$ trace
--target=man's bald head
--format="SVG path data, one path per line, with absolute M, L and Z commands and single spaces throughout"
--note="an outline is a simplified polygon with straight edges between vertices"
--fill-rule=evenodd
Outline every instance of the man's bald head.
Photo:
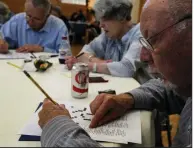
M 144 38 L 149 39 L 149 41 L 154 48 L 154 52 L 150 53 L 152 56 L 155 65 L 162 74 L 171 82 L 176 85 L 180 88 L 188 88 L 188 86 L 191 86 L 192 78 L 192 18 L 183 19 L 179 23 L 179 20 L 188 15 L 192 16 L 192 0 L 184 0 L 184 2 L 181 0 L 148 0 L 145 5 L 141 17 L 141 31 Z M 187 74 L 187 77 L 184 76 Z
M 50 0 L 26 0 L 25 5 L 26 19 L 28 24 L 34 31 L 38 31 L 43 28 L 50 14 L 51 4 L 50 5 Z
M 49 14 L 51 9 L 51 5 L 50 0 L 26 0 L 26 5 L 28 3 L 32 3 L 34 7 L 42 8 L 45 9 L 45 14 L 48 15 Z
M 183 17 L 187 14 L 192 14 L 192 0 L 168 0 L 169 10 L 170 13 L 173 19 L 176 21 Z
M 149 32 L 146 33 L 146 37 L 148 33 L 148 35 L 153 36 L 151 35 L 160 31 L 169 25 L 173 24 L 187 14 L 192 14 L 192 0 L 184 0 L 184 2 L 181 0 L 147 0 L 144 6 L 141 18 L 141 23 L 145 23 L 145 25 L 149 25 Z M 148 23 L 150 24 L 147 24 Z

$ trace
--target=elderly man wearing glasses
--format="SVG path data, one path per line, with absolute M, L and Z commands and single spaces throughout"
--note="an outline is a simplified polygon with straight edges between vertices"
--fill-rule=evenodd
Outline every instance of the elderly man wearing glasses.
M 16 49 L 18 53 L 19 52 L 58 52 L 59 47 L 63 36 L 68 37 L 68 31 L 63 21 L 51 15 L 50 16 L 51 5 L 49 1 L 50 0 L 26 0 L 25 5 L 25 13 L 21 13 L 16 15 L 10 19 L 7 23 L 3 25 L 1 29 L 1 33 L 3 37 L 3 40 L 0 40 L 0 53 L 4 53 L 8 52 L 8 47 L 12 49 Z
M 94 128 L 116 119 L 122 116 L 127 112 L 134 109 L 143 109 L 150 110 L 157 109 L 166 113 L 167 115 L 176 113 L 180 114 L 180 120 L 178 126 L 178 130 L 174 138 L 169 136 L 172 141 L 172 147 L 192 147 L 192 0 L 166 0 L 148 0 L 146 3 L 141 16 L 141 31 L 144 37 L 139 40 L 143 47 L 141 53 L 141 60 L 146 62 L 153 68 L 157 68 L 164 77 L 165 81 L 158 79 L 151 80 L 140 87 L 129 92 L 117 95 L 104 94 L 98 95 L 90 105 L 91 110 L 94 116 L 89 127 Z M 87 134 L 86 132 L 72 121 L 69 114 L 65 108 L 61 109 L 57 107 L 47 100 L 43 103 L 43 108 L 39 115 L 40 118 L 39 123 L 42 128 L 44 128 L 42 134 L 42 146 L 53 147 L 53 146 L 76 147 L 97 147 L 100 145 L 94 142 Z M 185 103 L 183 109 L 181 102 Z M 52 114 L 53 109 L 57 109 Z M 45 119 L 44 114 L 48 117 Z
M 149 74 L 145 68 L 145 64 L 140 62 L 140 56 L 141 46 L 138 40 L 141 35 L 140 30 L 140 24 L 134 25 L 131 20 L 131 12 L 133 7 L 132 3 L 128 0 L 99 0 L 95 2 L 94 8 L 96 19 L 100 21 L 100 26 L 104 31 L 90 43 L 84 46 L 81 52 L 84 52 L 85 54 L 77 59 L 74 57 L 66 57 L 66 63 L 69 69 L 71 69 L 74 63 L 78 62 L 83 62 L 88 63 L 90 71 L 100 73 L 107 74 L 120 77 L 133 77 L 137 80 L 142 84 L 151 78 L 150 74 Z

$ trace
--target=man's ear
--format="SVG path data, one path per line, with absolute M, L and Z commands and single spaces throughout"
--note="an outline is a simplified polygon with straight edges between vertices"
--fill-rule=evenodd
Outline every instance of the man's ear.
M 161 51 L 159 48 L 155 48 L 153 52 L 154 54 L 158 54 L 162 52 Z

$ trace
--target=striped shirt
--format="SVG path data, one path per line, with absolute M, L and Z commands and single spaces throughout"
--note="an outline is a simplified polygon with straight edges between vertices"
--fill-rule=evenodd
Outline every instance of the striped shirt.
M 175 147 L 187 147 L 192 146 L 192 105 L 191 98 L 187 98 L 185 106 L 183 110 L 178 102 L 179 100 L 183 100 L 183 98 L 171 89 L 166 87 L 159 79 L 154 79 L 141 86 L 141 87 L 131 91 L 128 93 L 132 94 L 135 100 L 135 104 L 134 108 L 141 109 L 145 109 L 149 110 L 156 109 L 163 111 L 166 111 L 165 103 L 169 101 L 173 104 L 177 111 L 182 110 L 180 120 L 179 128 L 178 132 L 173 141 L 172 146 Z M 41 139 L 41 143 L 42 147 L 101 147 L 100 144 L 90 138 L 90 137 L 83 129 L 70 119 L 65 116 L 57 116 L 46 124 L 43 129 Z
M 191 97 L 189 97 L 185 100 L 185 97 L 182 97 L 175 92 L 175 91 L 170 88 L 165 86 L 163 82 L 158 79 L 154 79 L 147 82 L 149 83 L 144 84 L 139 88 L 131 91 L 128 93 L 132 94 L 135 100 L 135 108 L 140 109 L 144 109 L 151 110 L 156 109 L 163 112 L 170 113 L 174 112 L 179 113 L 181 113 L 180 116 L 179 126 L 178 131 L 172 142 L 172 147 L 185 147 L 192 146 L 192 101 Z M 181 101 L 185 101 L 187 101 L 186 102 L 183 109 L 181 108 L 183 107 Z M 171 104 L 172 106 L 169 105 Z

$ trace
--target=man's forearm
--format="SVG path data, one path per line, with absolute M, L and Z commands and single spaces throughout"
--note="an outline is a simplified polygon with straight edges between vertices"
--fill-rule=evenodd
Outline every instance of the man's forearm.
M 182 104 L 183 100 L 181 96 L 180 96 L 169 87 L 168 87 L 164 84 L 162 80 L 158 79 L 153 79 L 144 84 L 140 87 L 129 92 L 134 98 L 134 108 L 139 109 L 150 110 L 157 109 L 162 112 L 163 111 L 167 111 L 171 110 L 172 107 L 165 105 L 173 105 L 173 111 L 181 111 L 184 104 Z
M 59 116 L 47 123 L 43 129 L 43 130 L 41 138 L 41 146 L 44 147 L 87 147 L 101 147 L 101 145 L 95 141 L 91 139 L 89 135 L 83 129 L 70 119 L 68 117 L 64 116 Z

